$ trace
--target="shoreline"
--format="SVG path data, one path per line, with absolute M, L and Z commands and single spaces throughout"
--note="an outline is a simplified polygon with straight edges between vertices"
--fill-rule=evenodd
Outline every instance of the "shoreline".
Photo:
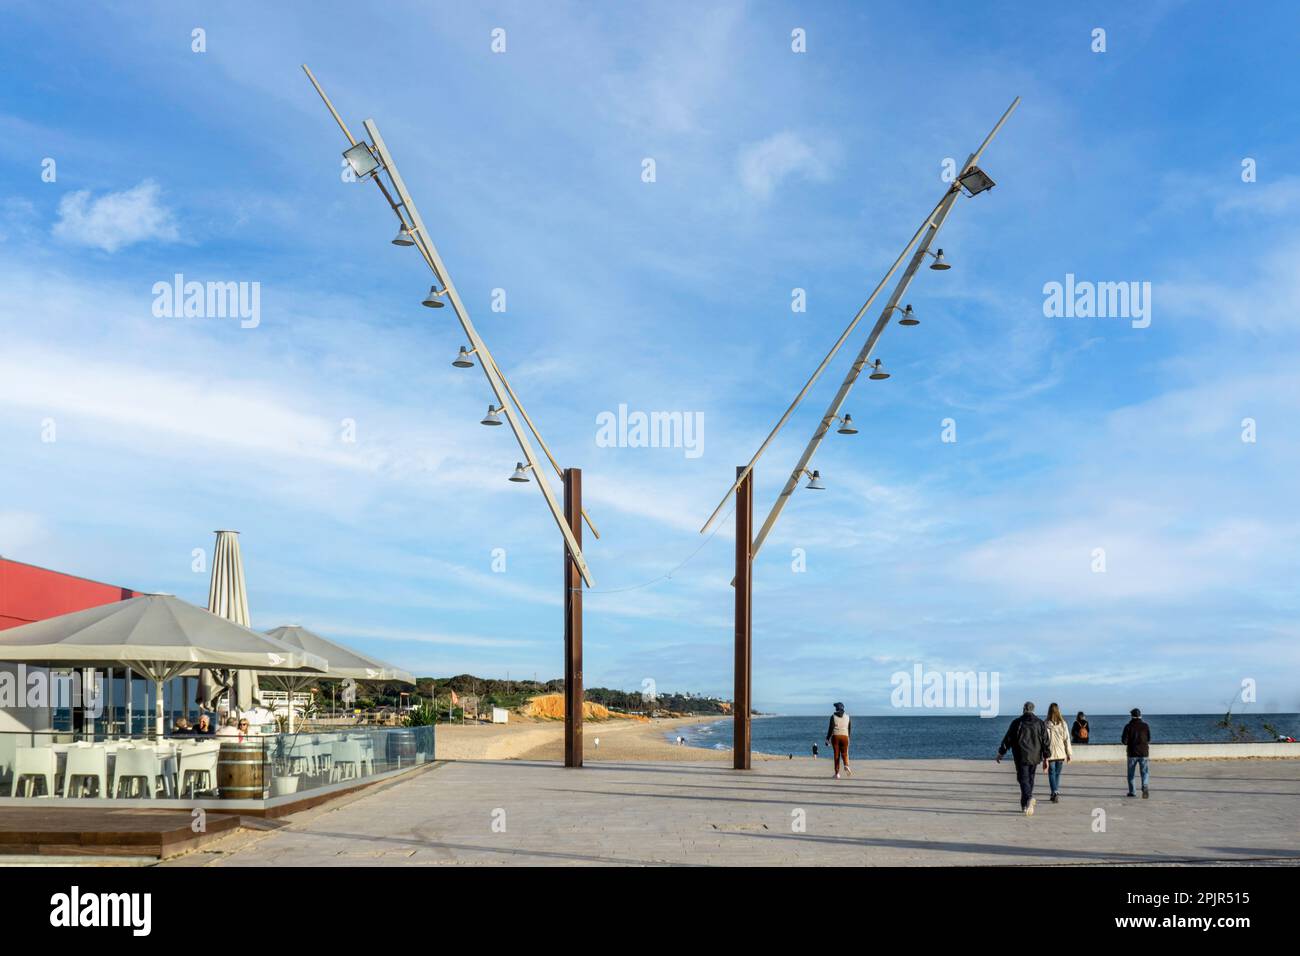
M 731 751 L 677 744 L 667 736 L 673 730 L 729 719 L 726 715 L 656 718 L 644 721 L 633 720 L 583 721 L 583 761 L 633 761 L 644 760 L 667 761 L 731 761 Z M 564 722 L 558 721 L 516 722 L 494 725 L 438 725 L 435 734 L 435 757 L 439 760 L 562 760 L 564 755 Z M 754 753 L 754 760 L 783 760 L 787 757 Z
M 641 720 L 586 720 L 583 729 L 583 761 L 605 761 L 732 762 L 731 734 L 721 733 L 715 741 L 726 746 L 677 745 L 671 738 L 675 732 L 732 719 L 726 715 Z M 516 719 L 507 724 L 438 724 L 436 734 L 435 758 L 439 760 L 513 760 L 562 761 L 564 754 L 564 722 L 559 720 L 533 721 Z M 1225 742 L 1198 744 L 1151 744 L 1153 762 L 1177 762 L 1211 759 L 1300 759 L 1300 744 L 1257 743 L 1245 744 Z M 851 755 L 854 762 L 870 763 L 898 760 L 926 762 L 961 760 L 973 763 L 993 762 L 994 750 L 985 757 L 941 755 L 935 756 L 873 755 L 869 743 Z M 1074 764 L 1123 762 L 1125 758 L 1121 745 L 1094 744 L 1075 748 Z M 811 765 L 831 762 L 829 751 L 814 759 L 809 753 L 768 753 L 752 750 L 753 762 L 806 762 Z

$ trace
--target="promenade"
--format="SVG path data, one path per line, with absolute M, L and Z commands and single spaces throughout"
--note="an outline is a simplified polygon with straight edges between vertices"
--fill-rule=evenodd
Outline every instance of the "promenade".
M 535 761 L 451 761 L 409 779 L 288 818 L 278 830 L 233 835 L 165 865 L 270 866 L 376 865 L 381 866 L 637 864 L 723 865 L 884 865 L 1151 864 L 1221 862 L 1300 863 L 1300 827 L 1295 826 L 1300 794 L 1300 764 L 1293 760 L 1206 760 L 1152 763 L 1152 799 L 1126 799 L 1122 763 L 1074 764 L 1065 770 L 1060 805 L 1041 799 L 1034 817 L 1020 815 L 1014 773 L 1008 763 L 965 761 L 860 761 L 853 779 L 832 780 L 828 761 L 804 759 L 758 763 L 753 771 L 738 772 L 716 762 L 594 763 L 579 771 Z

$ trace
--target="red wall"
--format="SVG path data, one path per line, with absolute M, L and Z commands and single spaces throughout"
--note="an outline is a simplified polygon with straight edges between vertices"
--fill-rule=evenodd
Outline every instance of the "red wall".
M 0 630 L 138 596 L 143 593 L 5 559 L 0 557 Z

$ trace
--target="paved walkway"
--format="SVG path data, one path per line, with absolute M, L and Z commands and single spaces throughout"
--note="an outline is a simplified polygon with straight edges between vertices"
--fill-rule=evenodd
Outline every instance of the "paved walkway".
M 1289 760 L 1190 761 L 1153 765 L 1152 799 L 1125 799 L 1122 764 L 1075 765 L 1065 769 L 1062 804 L 1040 803 L 1032 819 L 1020 815 L 1014 774 L 1009 765 L 970 761 L 860 761 L 854 778 L 833 781 L 827 761 L 764 762 L 751 772 L 736 772 L 714 763 L 593 764 L 582 770 L 526 761 L 453 762 L 328 810 L 311 811 L 278 831 L 230 839 L 224 853 L 195 852 L 186 861 L 224 866 L 335 865 L 809 864 L 984 865 L 1262 861 L 1300 863 L 1300 762 Z

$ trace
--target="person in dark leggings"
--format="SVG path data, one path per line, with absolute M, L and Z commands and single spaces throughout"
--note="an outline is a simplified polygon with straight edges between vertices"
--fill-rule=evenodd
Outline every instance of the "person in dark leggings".
M 848 760 L 849 742 L 851 730 L 851 718 L 846 714 L 844 704 L 837 701 L 834 705 L 835 712 L 830 719 L 826 740 L 827 744 L 832 747 L 834 762 L 834 779 L 840 779 L 841 762 L 845 774 L 852 775 Z

